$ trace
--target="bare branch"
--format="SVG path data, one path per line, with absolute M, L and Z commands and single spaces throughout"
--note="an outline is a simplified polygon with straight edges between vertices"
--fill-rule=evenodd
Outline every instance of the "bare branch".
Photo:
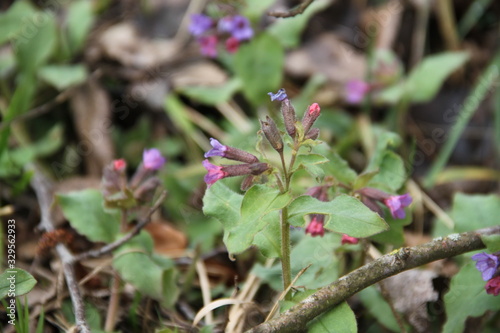
M 63 271 L 72 302 L 75 315 L 75 321 L 80 333 L 89 333 L 91 332 L 85 317 L 84 303 L 75 276 L 73 262 L 74 264 L 74 258 L 64 244 L 57 244 L 56 250 L 62 262 Z M 31 180 L 31 185 L 37 196 L 40 207 L 41 217 L 40 228 L 47 232 L 54 230 L 50 209 L 52 202 L 52 182 L 35 166 L 31 166 L 34 171 L 34 175 Z
M 302 14 L 309 6 L 314 0 L 306 0 L 299 5 L 293 8 L 286 12 L 268 12 L 268 15 L 271 16 L 282 18 L 286 18 L 293 17 L 297 15 Z
M 102 256 L 109 253 L 125 243 L 139 233 L 142 229 L 146 225 L 151 221 L 151 217 L 154 212 L 158 209 L 164 200 L 168 192 L 164 190 L 160 195 L 153 206 L 150 209 L 144 218 L 130 231 L 122 237 L 122 238 L 99 249 L 86 252 L 78 254 L 73 257 L 74 261 L 78 261 L 90 258 L 94 258 Z
M 295 332 L 305 331 L 307 323 L 319 315 L 331 309 L 351 296 L 364 289 L 384 279 L 402 272 L 437 260 L 451 257 L 472 251 L 481 249 L 485 247 L 481 240 L 481 236 L 495 234 L 500 234 L 500 225 L 489 228 L 458 234 L 453 234 L 443 238 L 438 238 L 428 243 L 412 247 L 401 248 L 381 257 L 374 261 L 359 268 L 316 292 L 274 320 L 263 323 L 247 332 L 248 333 Z

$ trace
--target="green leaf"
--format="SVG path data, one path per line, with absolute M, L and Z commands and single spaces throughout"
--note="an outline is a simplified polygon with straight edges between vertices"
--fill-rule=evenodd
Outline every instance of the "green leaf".
M 24 270 L 19 268 L 14 268 L 5 270 L 0 276 L 0 299 L 7 297 L 18 297 L 26 294 L 31 291 L 37 282 L 35 278 L 31 274 Z
M 413 102 L 428 102 L 436 95 L 446 78 L 456 70 L 462 66 L 468 59 L 470 55 L 466 52 L 447 52 L 435 55 L 428 56 L 412 70 L 405 83 L 399 83 L 395 86 L 393 86 L 382 92 L 379 96 L 381 100 L 393 103 L 403 98 L 407 98 Z
M 219 181 L 210 187 L 206 192 L 203 200 L 204 204 L 203 210 L 206 215 L 211 216 L 217 219 L 223 224 L 224 232 L 224 241 L 229 252 L 233 254 L 242 252 L 252 245 L 254 241 L 254 237 L 265 228 L 268 223 L 279 223 L 277 212 L 270 214 L 271 212 L 276 211 L 285 206 L 291 199 L 290 194 L 280 194 L 277 190 L 261 185 L 255 185 L 247 191 L 244 197 L 232 191 Z M 272 248 L 266 250 L 269 253 L 277 254 Z M 262 245 L 262 239 L 259 235 L 258 244 Z
M 368 172 L 364 172 L 360 174 L 356 178 L 355 183 L 354 181 L 353 189 L 356 190 L 366 187 L 373 177 L 375 177 L 379 172 L 378 168 L 377 170 Z
M 150 235 L 144 231 L 114 252 L 113 266 L 124 280 L 132 284 L 137 290 L 146 295 L 161 302 L 163 306 L 171 308 L 177 299 L 179 291 L 176 285 L 176 280 L 177 272 L 172 261 L 168 258 L 151 255 L 149 251 L 149 244 L 153 243 Z
M 391 244 L 396 247 L 400 247 L 404 245 L 405 240 L 404 235 L 404 227 L 408 225 L 412 222 L 412 218 L 411 214 L 406 214 L 406 217 L 403 219 L 394 219 L 391 214 L 387 212 L 385 219 L 391 229 L 372 236 L 370 239 L 378 243 Z
M 293 172 L 299 169 L 299 168 L 303 168 L 307 170 L 313 177 L 323 177 L 324 173 L 323 169 L 320 165 L 330 161 L 324 156 L 317 154 L 299 154 L 296 159 L 296 164 L 297 166 Z
M 247 17 L 252 21 L 259 21 L 262 17 L 267 9 L 276 1 L 274 0 L 261 0 L 253 2 L 250 4 L 244 7 L 242 14 L 242 15 Z
M 388 225 L 385 222 L 377 213 L 373 212 L 357 199 L 347 195 L 343 194 L 328 202 L 322 202 L 310 196 L 301 196 L 295 199 L 290 205 L 288 210 L 290 222 L 294 225 L 299 226 L 303 226 L 304 222 L 302 218 L 306 215 L 313 214 L 324 214 L 329 216 L 325 224 L 325 228 L 338 233 L 344 233 L 353 237 L 364 238 L 378 233 L 388 229 Z
M 120 225 L 120 215 L 119 211 L 111 213 L 104 211 L 103 204 L 103 197 L 100 191 L 93 189 L 89 189 L 81 191 L 71 192 L 67 194 L 57 194 L 56 199 L 60 206 L 64 215 L 68 220 L 73 228 L 74 228 L 81 234 L 85 236 L 91 241 L 112 242 L 118 234 Z
M 38 73 L 39 77 L 59 90 L 63 90 L 71 86 L 79 84 L 85 81 L 88 75 L 85 66 L 81 64 L 75 65 L 48 65 L 43 67 L 39 69 Z
M 29 33 L 23 33 L 24 29 L 16 38 L 13 42 L 18 64 L 21 70 L 26 73 L 33 73 L 48 60 L 54 50 L 56 45 L 57 35 L 55 16 L 47 12 L 38 12 L 37 15 L 37 20 L 33 20 L 30 21 L 30 25 L 27 26 Z M 43 24 L 36 25 L 34 24 L 38 20 L 42 20 Z
M 262 218 L 267 221 L 264 229 L 255 235 L 253 242 L 258 248 L 263 255 L 268 258 L 281 258 L 281 231 L 280 224 L 275 222 L 279 217 L 277 212 L 273 212 L 266 215 Z
M 70 50 L 73 54 L 81 50 L 87 38 L 87 36 L 94 22 L 95 18 L 92 8 L 92 2 L 84 0 L 80 0 L 74 1 L 69 5 L 67 16 L 67 28 L 68 42 Z
M 33 27 L 29 27 L 30 20 L 29 18 L 36 12 L 34 7 L 27 1 L 15 1 L 9 8 L 6 12 L 0 13 L 0 26 L 2 27 L 0 30 L 0 45 L 4 43 L 8 40 L 16 38 L 16 35 L 21 33 L 22 29 L 26 29 L 28 33 L 28 29 Z M 26 24 L 19 24 L 24 23 Z
M 351 184 L 356 180 L 357 174 L 339 154 L 333 151 L 326 155 L 330 162 L 331 163 L 326 164 L 326 171 L 330 174 L 334 176 L 338 180 L 346 184 Z
M 374 187 L 386 190 L 390 192 L 395 192 L 401 188 L 405 182 L 407 178 L 406 172 L 405 168 L 404 163 L 400 156 L 395 153 L 391 151 L 386 151 L 381 155 L 383 156 L 379 166 L 379 172 L 369 181 L 368 186 Z
M 496 311 L 500 310 L 500 303 L 497 297 L 487 294 L 485 290 L 485 281 L 482 281 L 481 274 L 474 266 L 474 262 L 469 262 L 452 278 L 449 291 L 444 297 L 444 301 L 446 310 L 447 320 L 443 328 L 443 333 L 459 333 L 464 331 L 465 322 L 468 317 L 477 317 L 483 315 L 487 310 Z
M 361 301 L 364 305 L 368 312 L 379 322 L 385 327 L 394 332 L 400 332 L 400 328 L 389 306 L 375 286 L 371 286 L 364 289 L 359 292 L 358 295 Z
M 278 18 L 272 26 L 268 28 L 268 32 L 277 38 L 278 42 L 287 48 L 293 48 L 298 46 L 299 44 L 302 32 L 309 22 L 311 17 L 328 6 L 332 2 L 329 0 L 315 0 L 302 14 L 287 18 Z
M 357 331 L 357 324 L 354 312 L 352 310 L 347 303 L 348 302 L 343 302 L 331 310 L 323 314 L 316 318 L 308 324 L 308 333 L 331 333 L 333 328 L 335 332 L 356 333 Z
M 453 199 L 453 207 L 450 215 L 455 223 L 455 232 L 459 233 L 469 231 L 498 225 L 498 216 L 500 216 L 500 196 L 494 194 L 488 195 L 471 195 L 460 193 L 456 193 Z
M 197 86 L 183 87 L 179 89 L 180 93 L 201 103 L 208 105 L 214 105 L 228 101 L 237 91 L 241 89 L 242 83 L 239 78 L 233 78 L 222 85 L 214 87 L 210 86 Z
M 482 235 L 481 238 L 482 241 L 486 246 L 489 252 L 491 253 L 500 251 L 500 235 Z
M 234 58 L 234 69 L 236 74 L 242 81 L 243 94 L 255 105 L 259 105 L 267 101 L 269 97 L 266 93 L 278 90 L 282 80 L 284 61 L 284 49 L 276 38 L 266 33 L 262 33 L 247 44 L 241 46 Z

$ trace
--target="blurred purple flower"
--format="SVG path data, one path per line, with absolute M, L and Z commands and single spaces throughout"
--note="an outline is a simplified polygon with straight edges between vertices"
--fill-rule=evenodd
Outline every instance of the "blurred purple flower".
M 208 186 L 209 187 L 217 181 L 227 176 L 227 173 L 223 171 L 221 166 L 217 166 L 212 164 L 207 160 L 204 160 L 202 163 L 205 168 L 207 169 L 208 173 L 205 175 L 204 180 Z
M 228 33 L 239 41 L 248 40 L 253 37 L 253 30 L 248 19 L 246 17 L 239 15 L 234 16 L 229 16 L 222 18 L 219 22 L 217 27 L 220 32 L 224 33 Z
M 367 83 L 361 80 L 350 80 L 346 85 L 346 98 L 349 103 L 358 103 L 362 101 L 366 94 L 370 89 L 370 85 Z
M 192 35 L 196 37 L 200 37 L 202 35 L 207 31 L 213 26 L 213 20 L 209 17 L 205 15 L 201 14 L 193 14 L 191 17 L 191 23 L 189 27 L 189 30 Z
M 497 256 L 488 254 L 484 252 L 476 254 L 471 257 L 476 263 L 476 268 L 482 273 L 482 277 L 485 282 L 491 279 L 495 273 L 499 265 L 499 260 Z
M 200 45 L 201 51 L 202 54 L 206 56 L 211 57 L 213 58 L 217 56 L 217 38 L 214 34 L 209 36 L 204 36 L 199 38 L 198 41 Z
M 272 101 L 276 100 L 281 101 L 288 98 L 287 94 L 286 93 L 285 89 L 282 88 L 278 90 L 276 94 L 269 92 L 268 95 L 270 96 L 271 100 Z
M 143 153 L 143 164 L 145 169 L 150 170 L 158 170 L 163 167 L 166 161 L 166 159 L 162 156 L 160 151 L 155 148 L 151 148 L 153 149 L 145 149 Z
M 409 206 L 412 202 L 412 200 L 411 196 L 407 193 L 407 194 L 396 196 L 391 196 L 388 198 L 384 200 L 384 204 L 389 208 L 392 216 L 397 219 L 404 219 L 406 215 L 404 210 L 404 206 L 405 207 Z

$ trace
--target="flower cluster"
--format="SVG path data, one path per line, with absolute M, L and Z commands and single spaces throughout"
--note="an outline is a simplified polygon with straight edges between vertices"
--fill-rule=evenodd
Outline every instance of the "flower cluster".
M 129 208 L 138 204 L 151 201 L 156 189 L 161 183 L 156 176 L 157 171 L 163 167 L 166 161 L 158 149 L 154 148 L 144 150 L 142 162 L 137 169 L 130 181 L 127 180 L 126 171 L 127 165 L 125 159 L 117 159 L 104 168 L 102 182 L 102 189 L 106 204 L 110 207 Z
M 261 163 L 257 157 L 250 153 L 234 147 L 223 145 L 217 140 L 211 137 L 210 142 L 213 148 L 204 154 L 205 158 L 217 156 L 245 163 L 242 164 L 217 166 L 211 163 L 206 158 L 202 163 L 208 172 L 205 176 L 204 179 L 208 187 L 209 187 L 217 181 L 227 177 L 247 175 L 248 181 L 243 183 L 248 183 L 252 181 L 254 176 L 259 175 L 271 168 L 267 163 Z
M 213 58 L 217 56 L 217 46 L 220 39 L 225 38 L 225 47 L 228 52 L 233 53 L 237 51 L 241 42 L 249 40 L 253 37 L 254 33 L 249 21 L 246 17 L 240 15 L 228 16 L 221 18 L 218 22 L 210 17 L 203 14 L 193 14 L 191 17 L 191 23 L 189 27 L 190 32 L 197 40 L 200 46 L 200 50 L 203 55 Z
M 401 195 L 391 195 L 380 190 L 373 188 L 362 188 L 356 192 L 361 195 L 361 201 L 369 208 L 373 211 L 378 213 L 381 216 L 385 216 L 381 208 L 377 203 L 378 201 L 388 207 L 390 211 L 393 218 L 398 219 L 404 219 L 406 215 L 404 208 L 408 206 L 412 203 L 412 198 L 408 193 Z
M 495 296 L 498 296 L 500 293 L 500 251 L 493 254 L 489 254 L 484 252 L 472 256 L 472 258 L 476 263 L 476 267 L 481 273 L 484 281 L 488 281 L 485 286 L 486 292 Z

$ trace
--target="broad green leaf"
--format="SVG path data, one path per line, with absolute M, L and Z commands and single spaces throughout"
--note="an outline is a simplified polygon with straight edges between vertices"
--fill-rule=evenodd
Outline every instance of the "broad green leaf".
M 85 236 L 91 241 L 112 242 L 118 234 L 120 225 L 120 215 L 118 211 L 111 213 L 104 211 L 103 204 L 103 197 L 100 191 L 92 189 L 72 192 L 65 194 L 57 194 L 56 199 L 60 206 L 64 215 L 68 220 L 72 227 L 76 229 L 81 234 Z
M 33 144 L 15 149 L 9 150 L 0 157 L 0 177 L 6 177 L 16 175 L 18 175 L 23 172 L 23 167 L 35 158 L 47 156 L 53 153 L 62 146 L 63 131 L 62 126 L 56 125 L 48 131 L 47 135 L 35 141 Z
M 378 129 L 374 129 L 376 130 L 375 134 L 377 142 L 376 145 L 375 150 L 365 170 L 367 172 L 378 170 L 383 162 L 385 156 L 385 152 L 393 148 L 397 148 L 401 143 L 401 139 L 399 135 L 395 133 L 384 130 Z
M 18 297 L 26 294 L 31 291 L 37 282 L 35 278 L 31 274 L 24 270 L 19 268 L 14 268 L 5 270 L 0 276 L 0 299 L 7 297 Z
M 262 33 L 246 44 L 241 46 L 234 58 L 234 69 L 236 74 L 242 81 L 242 87 L 244 95 L 255 105 L 259 105 L 268 100 L 269 97 L 267 93 L 273 91 L 277 91 L 282 80 L 284 61 L 284 49 L 276 38 L 266 33 Z
M 208 105 L 215 105 L 220 103 L 227 102 L 237 91 L 241 89 L 242 83 L 239 78 L 235 78 L 228 81 L 222 85 L 217 87 L 207 86 L 199 86 L 183 87 L 179 89 L 179 92 L 201 103 Z
M 274 24 L 268 29 L 269 33 L 276 37 L 278 42 L 287 48 L 293 48 L 298 46 L 302 32 L 308 23 L 313 15 L 326 8 L 331 2 L 330 0 L 315 0 L 302 14 L 287 18 L 278 18 Z
M 151 236 L 145 232 L 141 232 L 138 236 L 134 237 L 131 241 L 125 244 L 114 252 L 113 266 L 124 280 L 132 284 L 137 290 L 146 295 L 161 302 L 164 307 L 171 307 L 175 302 L 179 292 L 176 286 L 176 271 L 173 262 L 168 258 L 153 256 L 149 253 L 149 246 L 144 247 L 144 244 L 152 243 Z
M 35 79 L 33 75 L 27 74 L 21 77 L 18 84 L 16 89 L 4 114 L 3 115 L 3 121 L 11 121 L 11 120 L 27 111 L 31 105 L 36 89 L 37 84 Z M 7 146 L 7 140 L 9 136 L 10 132 L 10 126 L 6 126 L 6 127 L 0 130 L 0 159 Z
M 392 86 L 380 93 L 379 98 L 384 101 L 394 103 L 404 98 L 408 98 L 411 102 L 426 102 L 432 99 L 439 90 L 446 78 L 456 70 L 462 66 L 468 59 L 470 55 L 466 52 L 446 52 L 440 54 L 428 56 L 412 70 L 405 82 Z
M 37 20 L 31 20 L 28 33 L 19 33 L 13 41 L 18 63 L 21 70 L 26 73 L 33 73 L 48 60 L 55 48 L 57 39 L 57 34 L 55 16 L 48 12 L 39 12 L 37 15 Z M 39 20 L 44 20 L 38 25 L 33 24 Z
M 7 50 L 1 53 L 0 54 L 0 78 L 1 80 L 5 80 L 9 74 L 13 72 L 14 69 L 16 64 L 14 54 L 10 51 Z
M 386 190 L 390 192 L 395 192 L 401 188 L 405 182 L 407 178 L 406 172 L 405 168 L 404 163 L 400 156 L 395 153 L 391 151 L 387 150 L 382 154 L 383 156 L 379 166 L 379 172 L 369 181 L 368 186 L 374 187 Z
M 356 318 L 354 313 L 347 303 L 348 302 L 343 302 L 331 310 L 323 314 L 316 318 L 308 324 L 308 333 L 330 333 L 333 331 L 338 332 L 353 333 L 357 333 L 357 325 Z
M 378 168 L 377 170 L 368 172 L 364 172 L 358 175 L 354 183 L 353 189 L 356 190 L 366 187 L 373 177 L 375 177 L 379 172 Z
M 263 255 L 268 258 L 281 258 L 281 232 L 280 223 L 275 223 L 279 218 L 278 212 L 271 212 L 263 217 L 264 220 L 267 221 L 265 226 L 263 230 L 256 234 L 252 243 L 257 246 Z
M 292 198 L 287 194 L 280 194 L 278 191 L 262 185 L 255 185 L 247 191 L 244 197 L 232 191 L 219 181 L 210 187 L 206 192 L 203 200 L 204 204 L 203 210 L 206 215 L 214 217 L 220 221 L 223 225 L 224 231 L 224 241 L 229 252 L 234 254 L 242 252 L 253 244 L 255 235 L 262 231 L 269 223 L 275 223 L 279 224 L 278 214 L 270 212 L 276 211 L 285 206 Z M 263 251 L 275 254 L 276 252 L 272 248 Z M 262 243 L 262 236 L 267 237 L 262 234 L 257 242 Z
M 290 205 L 288 210 L 290 222 L 296 226 L 304 226 L 303 216 L 311 214 L 323 214 L 328 215 L 325 228 L 335 232 L 348 234 L 349 236 L 361 238 L 368 237 L 388 229 L 388 225 L 385 222 L 378 214 L 373 212 L 357 199 L 347 195 L 342 194 L 329 202 L 322 202 L 310 196 L 301 196 L 295 199 Z
M 15 39 L 17 35 L 21 35 L 24 33 L 28 33 L 34 28 L 30 19 L 36 11 L 34 7 L 27 1 L 15 1 L 9 8 L 6 12 L 0 13 L 0 27 L 2 27 L 0 30 L 0 45 L 4 43 L 8 40 Z
M 260 1 L 255 1 L 250 4 L 250 3 L 246 6 L 243 9 L 242 15 L 243 15 L 247 17 L 252 21 L 259 21 L 262 17 L 267 9 L 276 1 L 274 0 L 258 0 Z
M 69 5 L 67 16 L 67 26 L 68 42 L 71 53 L 73 54 L 81 50 L 84 44 L 95 19 L 92 9 L 92 2 L 84 0 L 80 0 L 74 1 Z
M 365 307 L 370 314 L 379 322 L 385 327 L 390 330 L 394 332 L 400 332 L 400 328 L 392 312 L 390 307 L 375 286 L 371 286 L 362 290 L 357 294 Z
M 330 161 L 324 156 L 317 154 L 299 154 L 296 159 L 296 168 L 294 171 L 300 168 L 304 168 L 314 177 L 323 177 L 324 173 L 323 169 L 321 165 Z
M 443 328 L 443 333 L 460 333 L 464 331 L 465 322 L 468 317 L 479 317 L 489 310 L 494 311 L 500 310 L 500 303 L 497 297 L 487 294 L 485 290 L 485 281 L 482 280 L 480 272 L 475 267 L 474 263 L 471 261 L 460 269 L 459 273 L 452 278 L 449 290 L 444 297 L 444 301 L 446 310 L 447 320 Z
M 460 193 L 456 193 L 453 199 L 453 207 L 450 215 L 455 223 L 455 232 L 459 233 L 488 227 L 495 226 L 499 224 L 498 216 L 500 216 L 500 196 L 494 194 L 488 195 L 471 195 Z
M 85 81 L 88 75 L 85 66 L 81 64 L 75 65 L 48 65 L 40 68 L 38 72 L 39 77 L 59 90 L 63 90 L 71 86 L 79 84 Z
M 291 266 L 292 276 L 296 276 L 304 267 L 310 266 L 294 284 L 298 286 L 303 286 L 309 289 L 321 288 L 338 279 L 338 261 L 337 256 L 332 255 L 340 244 L 340 236 L 333 233 L 328 233 L 321 237 L 312 237 L 307 235 L 303 235 L 303 231 L 300 230 L 302 238 L 292 249 L 291 254 Z M 275 290 L 282 290 L 282 277 L 281 264 L 277 263 L 270 268 L 266 268 L 258 264 L 254 266 L 252 272 L 269 284 Z
M 482 235 L 481 238 L 483 242 L 486 246 L 489 253 L 490 252 L 491 253 L 500 251 L 500 235 Z
M 329 174 L 333 175 L 336 179 L 347 184 L 351 184 L 356 180 L 357 174 L 340 155 L 333 151 L 326 156 L 331 161 L 327 165 Z
M 386 210 L 385 220 L 390 227 L 390 229 L 388 230 L 372 236 L 370 239 L 376 242 L 388 244 L 391 244 L 396 247 L 400 247 L 404 245 L 405 240 L 404 235 L 404 227 L 408 225 L 412 222 L 412 218 L 411 214 L 406 214 L 406 217 L 403 219 L 394 219 L 387 209 Z

